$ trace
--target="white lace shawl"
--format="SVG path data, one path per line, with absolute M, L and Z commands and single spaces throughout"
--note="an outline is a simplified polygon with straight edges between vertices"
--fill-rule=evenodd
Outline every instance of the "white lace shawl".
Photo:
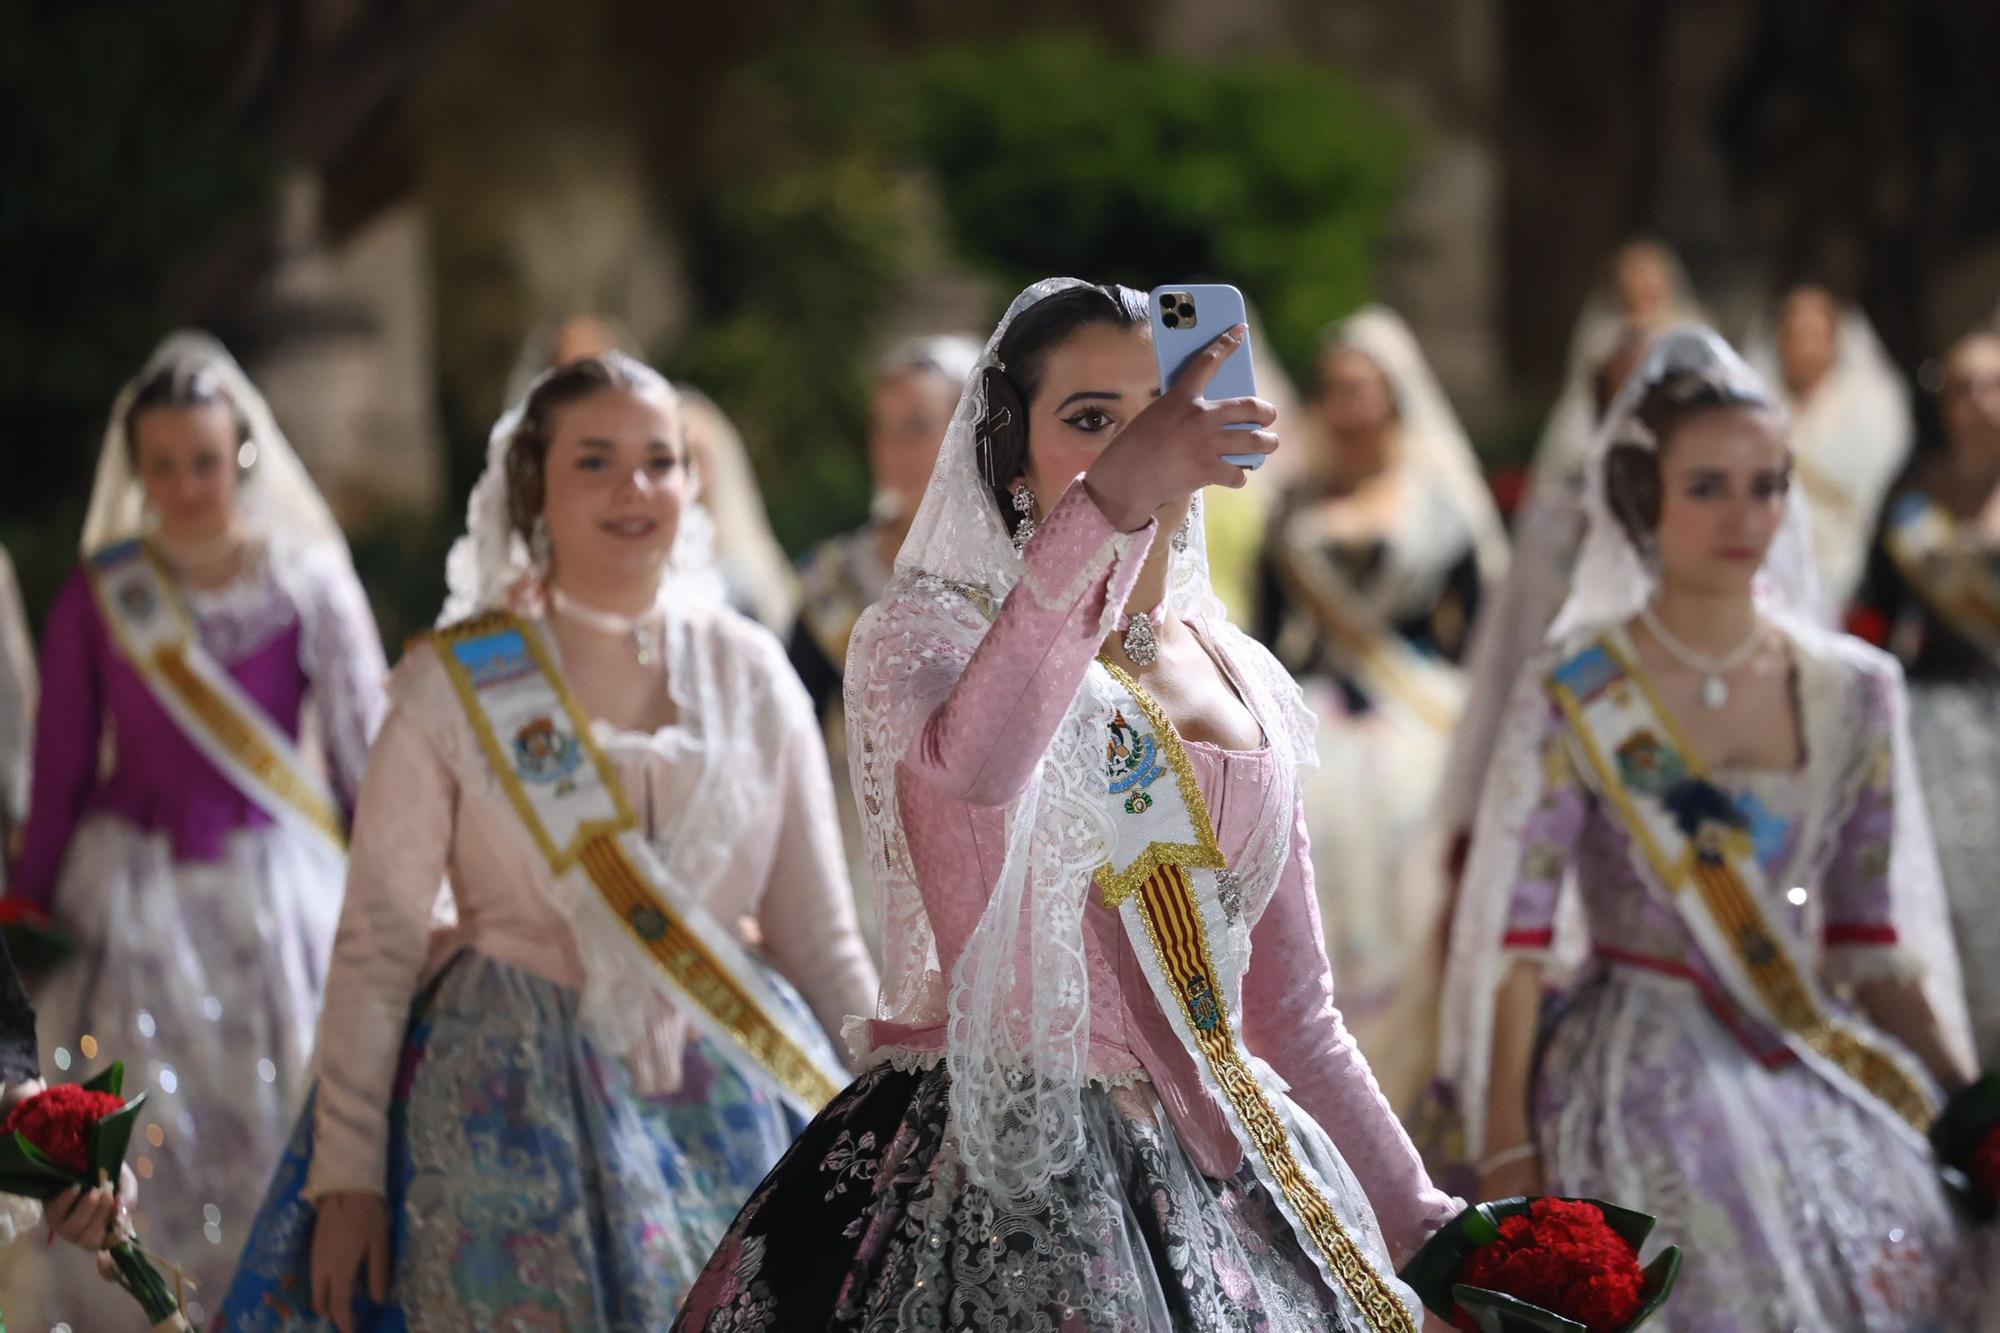
M 1115 543 L 1068 588 L 1016 587 L 1023 570 L 980 473 L 975 436 L 985 412 L 982 375 L 976 370 L 959 402 L 923 502 L 884 597 L 862 617 L 853 636 L 846 673 L 849 756 L 874 880 L 884 967 L 879 1019 L 919 1027 L 947 1024 L 953 1123 L 972 1177 L 1003 1199 L 1035 1196 L 1076 1161 L 1082 1134 L 1081 1092 L 1086 1079 L 1090 997 L 1082 912 L 1110 844 L 1101 767 L 1110 677 L 1094 666 L 1031 780 L 1006 811 L 1005 857 L 981 917 L 949 979 L 943 976 L 897 802 L 896 767 L 929 717 L 945 702 L 1004 597 L 1026 594 L 1049 606 L 1071 601 L 1123 556 L 1125 544 Z M 1170 573 L 1168 602 L 1185 617 L 1199 617 L 1242 675 L 1250 704 L 1290 771 L 1313 757 L 1312 721 L 1297 688 L 1267 652 L 1229 624 L 1209 585 L 1205 536 L 1196 522 Z M 990 340 L 980 366 L 990 365 L 1005 329 L 1022 310 L 1078 280 L 1049 278 L 1018 296 Z M 1274 831 L 1275 848 L 1254 849 L 1242 860 L 1249 873 L 1275 880 L 1288 844 Z M 1106 606 L 1103 628 L 1108 635 L 1121 608 Z

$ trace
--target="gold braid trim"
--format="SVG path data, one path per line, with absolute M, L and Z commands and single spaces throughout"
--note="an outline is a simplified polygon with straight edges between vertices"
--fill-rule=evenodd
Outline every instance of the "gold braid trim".
M 1247 1131 L 1251 1143 L 1330 1268 L 1376 1333 L 1418 1333 L 1406 1307 L 1367 1258 L 1299 1161 L 1289 1130 L 1242 1057 L 1213 962 L 1198 902 L 1179 866 L 1166 864 L 1146 879 L 1139 893 L 1139 911 L 1164 972 L 1178 998 L 1201 1055 Z
M 1105 907 L 1116 909 L 1136 895 L 1139 913 L 1164 975 L 1176 995 L 1202 1058 L 1246 1130 L 1251 1144 L 1329 1267 L 1375 1333 L 1419 1333 L 1405 1306 L 1367 1258 L 1301 1164 L 1289 1130 L 1247 1064 L 1231 1024 L 1198 901 L 1184 873 L 1185 869 L 1223 870 L 1228 865 L 1217 844 L 1211 814 L 1176 730 L 1159 705 L 1126 671 L 1100 658 L 1112 678 L 1130 694 L 1152 727 L 1176 779 L 1200 845 L 1154 843 L 1121 874 L 1108 865 L 1097 876 Z
M 188 665 L 180 646 L 165 646 L 155 651 L 152 663 L 161 680 L 174 691 L 188 709 L 240 763 L 265 786 L 299 812 L 338 849 L 345 850 L 346 838 L 338 813 L 310 783 L 306 782 L 288 762 L 266 744 L 263 736 L 249 724 Z

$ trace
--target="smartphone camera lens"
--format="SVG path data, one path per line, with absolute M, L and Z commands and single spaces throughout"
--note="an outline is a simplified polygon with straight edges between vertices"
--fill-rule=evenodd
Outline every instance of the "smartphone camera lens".
M 1162 322 L 1167 328 L 1174 328 L 1178 327 L 1180 320 L 1176 314 L 1170 312 L 1163 315 Z
M 1177 312 L 1180 317 L 1184 319 L 1190 319 L 1194 316 L 1195 312 L 1194 306 L 1190 303 L 1183 303 L 1178 308 Z
M 1175 303 L 1175 298 L 1170 294 L 1160 297 L 1160 303 L 1163 309 L 1172 309 Z

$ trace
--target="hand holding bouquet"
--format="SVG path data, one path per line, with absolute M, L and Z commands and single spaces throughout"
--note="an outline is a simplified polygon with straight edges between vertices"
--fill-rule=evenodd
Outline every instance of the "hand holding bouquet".
M 100 1189 L 121 1178 L 125 1154 L 145 1095 L 122 1097 L 123 1065 L 116 1063 L 86 1084 L 59 1084 L 19 1102 L 0 1124 L 0 1193 L 48 1202 L 79 1191 L 55 1221 L 66 1236 L 110 1235 L 107 1253 L 115 1279 L 132 1294 L 157 1329 L 187 1330 L 174 1293 L 141 1251 L 129 1226 Z
M 1671 1247 L 1642 1270 L 1637 1253 L 1655 1223 L 1653 1217 L 1589 1200 L 1515 1198 L 1469 1207 L 1428 1241 L 1401 1274 L 1429 1308 L 1464 1333 L 1630 1333 L 1662 1306 L 1678 1274 L 1681 1252 Z

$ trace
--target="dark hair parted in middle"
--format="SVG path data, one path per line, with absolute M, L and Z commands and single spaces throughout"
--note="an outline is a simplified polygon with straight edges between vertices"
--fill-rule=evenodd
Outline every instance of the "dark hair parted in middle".
M 1673 434 L 1697 417 L 1713 411 L 1730 409 L 1775 410 L 1774 400 L 1754 387 L 1697 371 L 1678 369 L 1645 386 L 1629 420 L 1644 428 L 1642 432 L 1630 432 L 1651 438 L 1615 440 L 1606 452 L 1604 483 L 1607 506 L 1635 547 L 1648 549 L 1661 517 L 1663 487 L 1660 462 L 1671 445 Z
M 981 371 L 986 410 L 976 429 L 978 461 L 1005 526 L 1014 519 L 1009 487 L 1026 470 L 1028 455 L 1028 406 L 1039 389 L 1050 353 L 1084 328 L 1101 325 L 1123 328 L 1144 328 L 1147 323 L 1146 297 L 1135 290 L 1117 284 L 1094 284 L 1058 290 L 1017 314 L 994 350 L 997 363 Z
M 531 534 L 545 502 L 544 468 L 553 436 L 552 423 L 557 410 L 608 389 L 662 393 L 673 403 L 679 402 L 671 384 L 654 369 L 624 353 L 613 351 L 575 361 L 543 373 L 533 383 L 509 439 L 506 454 L 506 476 L 509 517 L 513 527 L 525 538 Z
M 137 389 L 126 408 L 123 421 L 128 462 L 135 471 L 139 468 L 137 423 L 145 412 L 158 408 L 185 409 L 219 404 L 230 413 L 240 446 L 251 442 L 252 428 L 243 408 L 228 391 L 217 369 L 211 365 L 184 366 L 170 365 L 156 370 Z

